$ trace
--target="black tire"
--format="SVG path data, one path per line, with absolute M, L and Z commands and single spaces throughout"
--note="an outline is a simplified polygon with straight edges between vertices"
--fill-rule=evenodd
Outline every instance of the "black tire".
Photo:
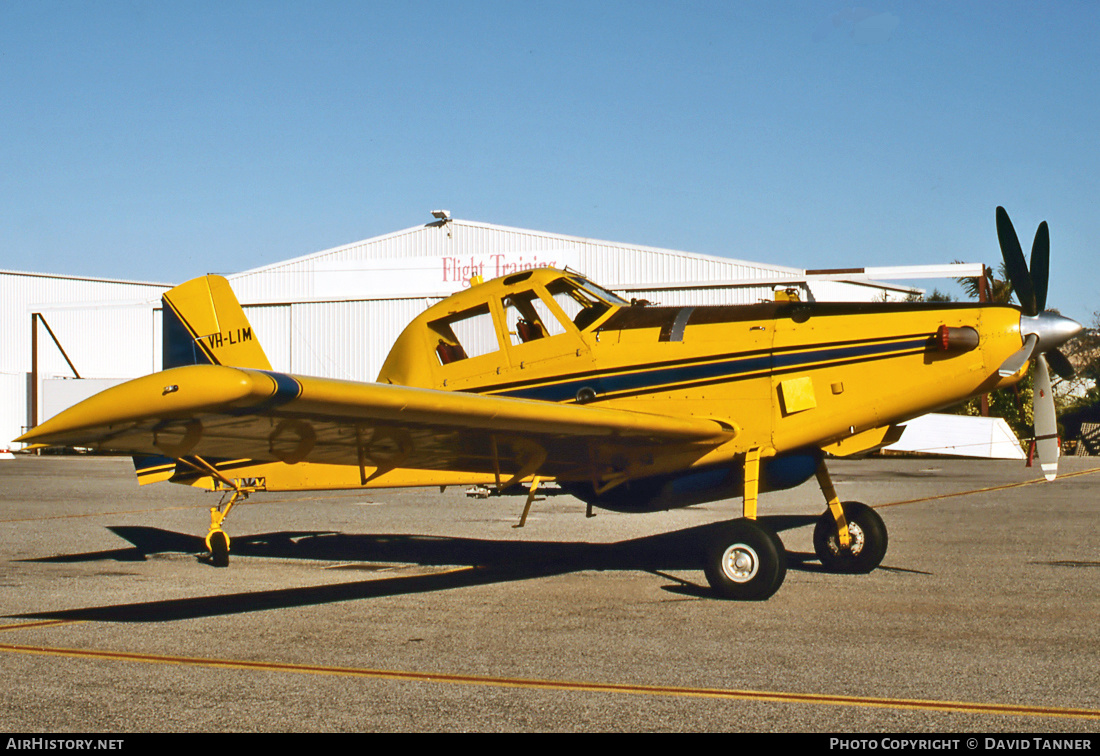
M 786 553 L 778 534 L 756 521 L 742 518 L 725 524 L 706 550 L 704 572 L 711 587 L 721 598 L 747 601 L 767 599 L 775 593 L 783 582 L 786 572 Z
M 851 543 L 847 549 L 840 548 L 836 522 L 830 511 L 826 510 L 819 519 L 814 531 L 813 539 L 815 551 L 825 569 L 831 572 L 854 574 L 864 574 L 873 571 L 882 561 L 888 548 L 888 536 L 886 527 L 882 519 L 874 509 L 859 502 L 844 502 L 842 506 L 848 526 Z
M 216 530 L 209 535 L 207 540 L 211 551 L 211 564 L 216 567 L 227 567 L 229 563 L 229 544 L 227 535 L 222 530 Z

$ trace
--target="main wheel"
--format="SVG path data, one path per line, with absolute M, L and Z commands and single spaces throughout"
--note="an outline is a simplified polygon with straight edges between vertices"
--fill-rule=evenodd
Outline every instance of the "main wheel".
M 859 502 L 844 502 L 842 506 L 848 526 L 850 545 L 841 549 L 835 517 L 828 510 L 820 517 L 814 531 L 813 539 L 815 551 L 823 566 L 831 572 L 844 573 L 868 573 L 878 567 L 887 552 L 888 538 L 886 527 L 882 519 L 874 509 Z
M 227 567 L 229 562 L 229 539 L 226 533 L 221 530 L 214 530 L 208 534 L 206 541 L 211 554 L 211 563 L 216 567 Z
M 775 532 L 756 521 L 742 518 L 726 523 L 707 548 L 704 571 L 709 583 L 716 593 L 723 598 L 738 600 L 765 600 L 776 592 L 784 580 L 786 571 L 786 553 L 780 538 Z

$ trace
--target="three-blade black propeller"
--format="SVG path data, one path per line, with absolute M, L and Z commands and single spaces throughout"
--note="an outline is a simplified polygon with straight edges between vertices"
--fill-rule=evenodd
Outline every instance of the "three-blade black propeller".
M 1020 331 L 1024 341 L 1022 348 L 1006 360 L 999 370 L 1000 375 L 1007 377 L 1021 370 L 1030 358 L 1035 357 L 1036 367 L 1034 380 L 1033 409 L 1037 450 L 1044 475 L 1051 481 L 1056 476 L 1059 451 L 1056 414 L 1051 387 L 1049 368 L 1065 379 L 1072 378 L 1074 371 L 1069 361 L 1057 348 L 1082 330 L 1079 324 L 1046 309 L 1049 280 L 1049 230 L 1045 221 L 1039 225 L 1032 247 L 1030 267 L 1024 257 L 1016 232 L 1004 208 L 999 206 L 996 213 L 997 231 L 1006 271 L 1022 310 Z
M 996 216 L 998 237 L 1005 266 L 1015 294 L 1025 315 L 1031 317 L 1039 316 L 1046 311 L 1047 293 L 1049 281 L 1049 264 L 1050 246 L 1048 225 L 1044 220 L 1038 227 L 1032 247 L 1030 267 L 1025 259 L 1014 227 L 1004 207 L 997 207 Z M 1055 347 L 1041 350 L 1041 354 L 1045 354 L 1050 365 L 1058 375 L 1067 380 L 1073 377 L 1074 371 L 1067 358 Z
M 1025 314 L 1035 316 L 1039 311 L 1032 276 L 1022 250 L 1018 237 L 1005 209 L 999 205 L 996 212 L 997 230 L 1002 255 L 1013 290 Z M 1037 233 L 1035 243 L 1032 250 L 1032 260 L 1042 259 L 1044 270 L 1049 268 L 1049 236 L 1047 246 L 1039 248 L 1040 233 Z M 1039 228 L 1045 228 L 1045 221 Z M 1047 292 L 1043 291 L 1043 301 Z

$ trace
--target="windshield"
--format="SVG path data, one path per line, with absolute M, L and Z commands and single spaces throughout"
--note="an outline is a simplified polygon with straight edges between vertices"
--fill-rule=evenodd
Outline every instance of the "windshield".
M 585 279 L 578 276 L 576 279 L 577 283 L 586 291 L 598 298 L 610 304 L 618 306 L 628 306 L 631 304 L 613 293 Z

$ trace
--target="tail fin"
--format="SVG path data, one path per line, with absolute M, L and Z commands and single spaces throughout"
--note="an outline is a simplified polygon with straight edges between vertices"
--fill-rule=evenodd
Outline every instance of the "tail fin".
M 196 364 L 209 364 L 272 370 L 271 366 L 227 280 L 219 276 L 208 275 L 188 281 L 163 294 L 163 327 L 162 350 L 164 369 Z

